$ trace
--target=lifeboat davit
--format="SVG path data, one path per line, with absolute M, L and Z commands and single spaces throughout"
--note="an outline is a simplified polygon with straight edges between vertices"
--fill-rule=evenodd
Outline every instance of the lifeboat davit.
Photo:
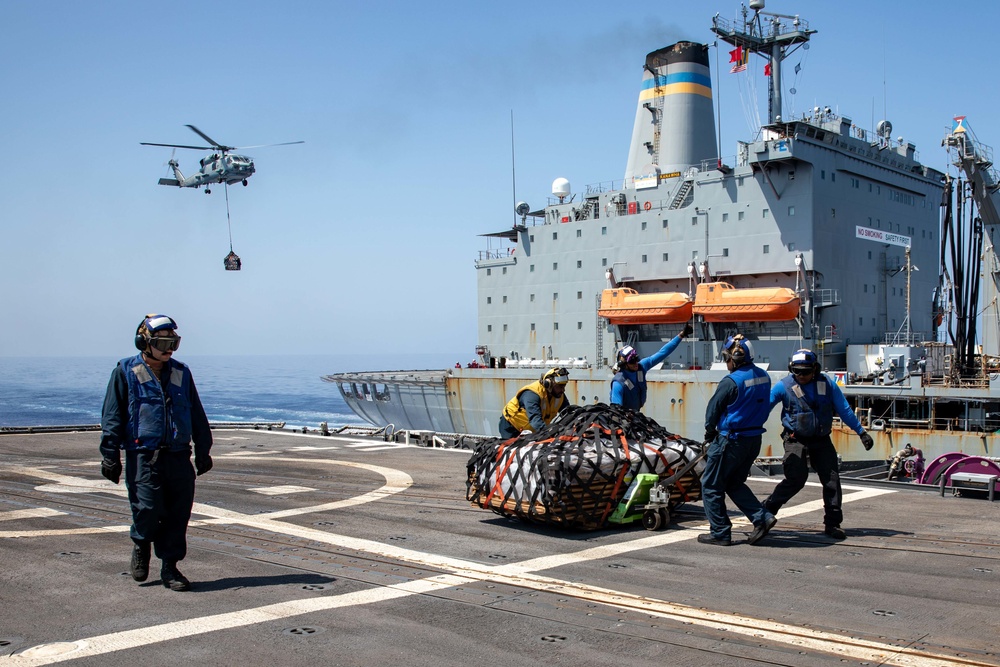
M 800 299 L 792 289 L 785 287 L 757 288 L 736 288 L 730 284 L 722 282 L 702 283 L 698 285 L 692 313 L 702 316 L 706 322 L 788 321 L 796 319 L 800 310 Z
M 598 314 L 616 325 L 656 324 L 681 323 L 689 321 L 692 316 L 692 300 L 687 294 L 679 292 L 651 293 L 641 294 L 630 288 L 613 288 L 603 290 Z

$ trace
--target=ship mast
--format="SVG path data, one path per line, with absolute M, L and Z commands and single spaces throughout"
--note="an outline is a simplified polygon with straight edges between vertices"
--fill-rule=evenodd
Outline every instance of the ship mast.
M 716 15 L 713 19 L 712 31 L 725 42 L 746 52 L 759 54 L 769 60 L 771 74 L 768 84 L 768 97 L 769 101 L 768 122 L 773 123 L 782 121 L 782 94 L 781 77 L 782 61 L 794 52 L 799 45 L 806 44 L 816 31 L 808 28 L 808 24 L 797 16 L 793 16 L 764 12 L 765 0 L 751 0 L 749 4 L 754 13 L 749 18 L 746 6 L 743 6 L 742 29 Z

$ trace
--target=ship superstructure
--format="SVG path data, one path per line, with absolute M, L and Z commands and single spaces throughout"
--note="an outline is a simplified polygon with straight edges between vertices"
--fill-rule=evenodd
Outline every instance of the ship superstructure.
M 425 374 L 357 374 L 330 376 L 356 411 L 374 423 L 452 432 L 495 433 L 498 410 L 515 390 L 550 366 L 569 366 L 576 402 L 606 401 L 615 350 L 628 342 L 647 357 L 690 321 L 696 330 L 649 379 L 651 392 L 645 412 L 674 432 L 697 438 L 703 429 L 704 405 L 725 372 L 716 362 L 721 341 L 738 330 L 753 341 L 756 363 L 780 378 L 794 349 L 813 348 L 845 391 L 887 455 L 910 440 L 930 454 L 940 448 L 992 455 L 992 432 L 1000 428 L 1000 402 L 990 390 L 1000 388 L 995 377 L 968 369 L 988 357 L 971 353 L 957 366 L 954 345 L 938 343 L 947 327 L 940 276 L 942 200 L 954 185 L 946 175 L 920 163 L 914 144 L 892 140 L 887 120 L 870 131 L 822 106 L 793 119 L 780 113 L 781 60 L 815 33 L 802 18 L 768 14 L 758 10 L 738 24 L 715 18 L 712 30 L 734 48 L 735 59 L 766 55 L 772 76 L 768 120 L 755 140 L 738 143 L 735 155 L 722 156 L 715 133 L 708 46 L 684 41 L 649 53 L 644 61 L 632 138 L 623 180 L 574 191 L 563 178 L 553 182 L 553 198 L 542 208 L 519 206 L 520 224 L 487 235 L 493 246 L 477 260 L 480 368 Z M 997 181 L 972 135 L 953 133 L 958 165 L 980 177 L 978 205 L 990 208 Z M 995 346 L 998 329 L 995 304 L 984 341 Z M 854 438 L 840 437 L 837 448 L 849 458 Z M 995 254 L 985 267 L 996 291 Z M 989 239 L 998 220 L 984 225 Z

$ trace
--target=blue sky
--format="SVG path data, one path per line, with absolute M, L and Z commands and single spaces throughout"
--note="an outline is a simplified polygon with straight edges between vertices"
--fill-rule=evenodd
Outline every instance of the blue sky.
M 511 115 L 513 111 L 517 198 L 542 207 L 555 177 L 566 177 L 575 188 L 623 177 L 645 54 L 681 39 L 712 42 L 711 16 L 737 18 L 738 1 L 623 3 L 599 2 L 304 2 L 176 3 L 4 0 L 0 5 L 0 79 L 4 85 L 0 171 L 0 356 L 127 354 L 135 327 L 145 312 L 164 312 L 178 320 L 187 354 L 371 354 L 448 353 L 471 360 L 476 343 L 475 258 L 488 244 L 480 235 L 512 225 Z M 946 171 L 947 157 L 940 144 L 954 114 L 966 114 L 981 141 L 1000 144 L 995 91 L 986 68 L 988 49 L 969 46 L 978 26 L 1000 25 L 1000 5 L 989 1 L 963 4 L 961 28 L 938 2 L 880 3 L 848 1 L 825 3 L 768 0 L 767 11 L 801 15 L 817 32 L 808 52 L 799 51 L 787 60 L 786 112 L 828 105 L 868 129 L 885 115 L 893 122 L 893 134 L 914 142 L 924 163 Z M 242 272 L 224 272 L 222 262 L 229 249 L 224 192 L 157 187 L 171 149 L 140 146 L 140 142 L 199 144 L 188 122 L 222 143 L 239 146 L 301 140 L 306 144 L 248 150 L 259 170 L 247 187 L 230 187 L 233 247 L 243 260 Z M 734 156 L 738 140 L 752 137 L 740 95 L 749 82 L 729 73 L 727 47 L 711 53 L 716 103 L 721 106 L 721 154 Z M 201 152 L 177 151 L 182 171 L 193 172 Z M 759 60 L 749 81 L 763 82 Z

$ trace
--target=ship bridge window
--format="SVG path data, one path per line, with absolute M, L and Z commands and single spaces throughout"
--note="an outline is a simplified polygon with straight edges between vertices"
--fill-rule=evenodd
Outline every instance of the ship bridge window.
M 606 267 L 607 265 L 607 258 L 602 258 L 602 267 Z
M 534 242 L 534 235 L 532 234 L 530 235 L 529 236 L 529 242 Z
M 487 276 L 490 276 L 491 274 L 491 269 L 489 268 L 487 268 Z
M 582 230 L 578 229 L 577 231 L 576 229 L 576 236 L 577 238 L 581 238 L 582 236 Z
M 729 255 L 729 249 L 727 248 L 723 248 L 722 251 L 722 257 L 728 257 Z
M 789 243 L 788 246 L 788 250 L 790 251 L 794 251 L 795 249 L 795 244 L 793 243 Z
M 722 216 L 722 222 L 727 222 L 729 218 L 729 214 L 727 213 L 723 213 Z
M 529 272 L 534 272 L 535 268 L 535 264 L 534 266 L 533 264 L 529 266 Z
M 669 257 L 668 253 L 664 252 L 662 256 L 662 261 L 666 262 L 669 261 Z
M 554 331 L 559 329 L 559 325 L 558 322 L 554 322 L 553 329 Z
M 580 300 L 582 299 L 582 291 L 578 291 L 577 294 L 577 299 Z
M 557 232 L 553 232 L 552 237 L 553 240 L 557 240 L 558 236 L 558 234 Z
M 669 228 L 668 227 L 668 220 L 663 220 L 662 223 L 662 227 L 665 229 Z
M 507 303 L 507 296 L 505 295 L 502 297 L 503 303 Z
M 582 268 L 582 262 L 581 260 L 577 260 L 577 267 L 578 269 Z
M 697 259 L 698 257 L 698 251 L 696 250 L 694 251 L 692 251 L 692 259 Z
M 582 330 L 582 326 L 583 324 L 580 320 L 579 322 L 578 320 L 577 325 L 578 330 Z
M 554 301 L 558 299 L 558 292 L 554 292 L 552 298 L 553 302 Z
M 698 218 L 696 217 L 698 216 L 693 216 L 691 222 L 692 226 L 697 225 Z
M 502 270 L 502 274 L 505 275 L 506 275 L 507 271 L 507 267 L 503 267 Z
M 505 334 L 508 330 L 508 325 L 505 323 L 503 326 L 503 331 Z
M 492 297 L 487 296 L 486 301 L 487 305 L 490 305 L 492 301 Z
M 765 254 L 769 254 L 769 246 L 770 245 L 766 244 L 764 246 L 763 244 L 762 253 Z
M 535 323 L 531 323 L 530 326 L 530 331 L 535 331 Z
M 834 182 L 835 182 L 836 178 L 836 174 L 835 172 L 831 172 L 831 181 Z
M 743 211 L 739 211 L 738 214 L 738 221 L 740 221 L 744 220 L 745 214 Z
M 487 329 L 488 333 L 491 332 L 492 332 L 492 325 L 487 325 Z
M 553 271 L 559 270 L 558 269 L 558 264 L 559 263 L 555 262 L 553 264 Z
M 641 257 L 641 262 L 643 263 L 647 263 L 647 255 L 645 254 L 644 253 Z
M 606 226 L 601 228 L 601 234 L 603 235 L 607 235 L 607 228 Z
M 643 230 L 643 231 L 647 229 L 647 222 L 645 221 L 644 220 L 641 224 L 641 230 Z
M 762 210 L 762 218 L 767 219 L 769 216 L 769 209 L 765 208 L 763 209 Z
M 789 206 L 788 209 L 788 215 L 790 216 L 794 216 L 795 214 L 795 207 L 793 206 Z
M 535 294 L 530 294 L 530 302 L 534 302 L 535 298 Z

